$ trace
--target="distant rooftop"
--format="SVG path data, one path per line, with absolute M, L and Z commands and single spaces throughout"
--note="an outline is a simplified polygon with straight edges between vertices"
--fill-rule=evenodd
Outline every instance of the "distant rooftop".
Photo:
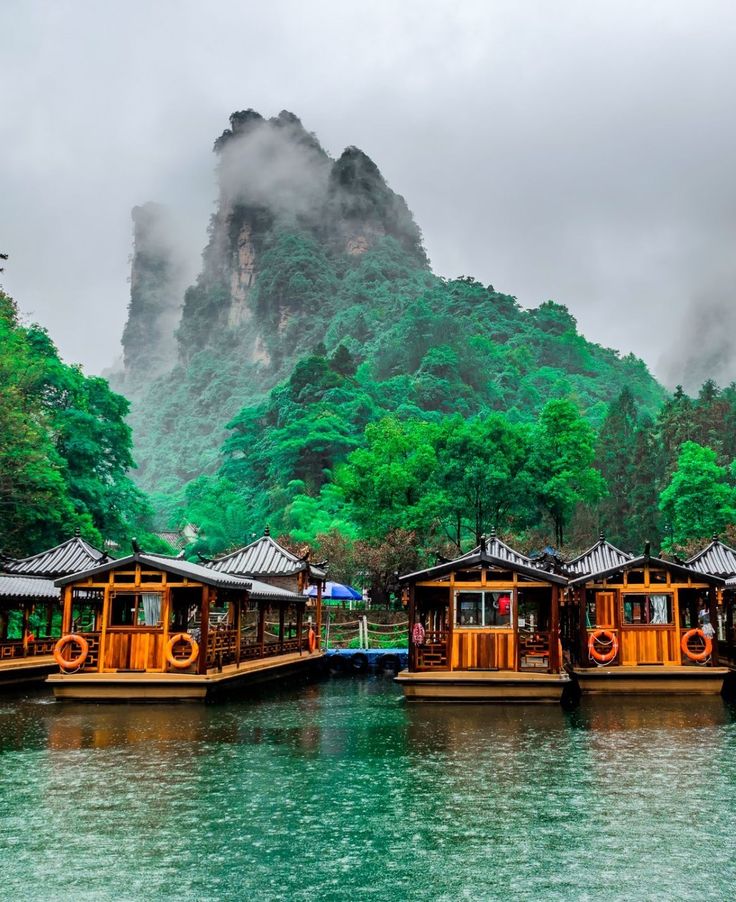
M 272 538 L 267 527 L 263 536 L 246 546 L 219 558 L 206 562 L 207 567 L 222 573 L 227 573 L 245 576 L 284 576 L 293 575 L 308 569 L 313 577 L 324 579 L 326 575 L 325 570 L 309 563 L 306 558 L 301 558 L 286 549 Z
M 597 542 L 581 554 L 566 563 L 566 569 L 573 575 L 581 575 L 599 572 L 613 568 L 633 559 L 633 555 L 619 549 L 606 540 L 604 534 L 601 534 Z
M 68 540 L 50 549 L 22 559 L 3 559 L 0 567 L 5 573 L 54 578 L 89 569 L 110 559 L 108 555 L 83 540 L 78 534 Z
M 722 542 L 715 536 L 704 549 L 694 555 L 685 562 L 687 566 L 701 573 L 712 574 L 726 578 L 736 574 L 736 549 Z

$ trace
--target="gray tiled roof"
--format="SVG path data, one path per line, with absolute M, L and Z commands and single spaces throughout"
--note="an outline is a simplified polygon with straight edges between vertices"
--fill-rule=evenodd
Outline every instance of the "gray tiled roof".
M 729 546 L 714 538 L 708 546 L 694 555 L 685 562 L 687 566 L 702 573 L 712 574 L 724 577 L 729 577 L 736 574 L 736 549 Z
M 0 574 L 0 598 L 6 598 L 22 600 L 47 599 L 60 599 L 60 590 L 54 584 L 53 580 L 43 578 Z
M 207 563 L 207 567 L 225 573 L 253 576 L 265 576 L 292 575 L 309 568 L 313 577 L 322 578 L 327 574 L 321 569 L 311 565 L 304 559 L 300 558 L 280 545 L 269 535 L 264 535 L 247 546 Z
M 74 536 L 60 545 L 26 558 L 3 561 L 2 569 L 9 573 L 55 578 L 86 570 L 108 560 L 108 556 L 103 552 L 95 548 L 78 536 Z
M 597 543 L 565 564 L 566 569 L 573 575 L 581 575 L 600 572 L 620 565 L 632 559 L 632 555 L 619 549 L 610 543 L 601 535 Z
M 485 546 L 485 553 L 502 561 L 529 566 L 535 566 L 530 557 L 514 549 L 501 540 L 494 532 L 486 539 Z M 477 546 L 466 554 L 461 556 L 460 561 L 464 558 L 476 556 L 480 554 L 482 546 Z

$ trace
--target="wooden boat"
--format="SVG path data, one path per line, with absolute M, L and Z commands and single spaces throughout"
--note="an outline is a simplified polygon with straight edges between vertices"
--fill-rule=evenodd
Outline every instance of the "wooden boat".
M 53 648 L 61 633 L 60 589 L 54 585 L 54 579 L 97 564 L 107 559 L 106 555 L 83 540 L 78 533 L 70 539 L 52 548 L 22 559 L 4 558 L 0 559 L 0 687 L 43 681 L 47 675 L 58 668 L 53 656 Z
M 722 577 L 700 572 L 687 566 L 652 557 L 647 549 L 643 555 L 635 558 L 609 545 L 602 536 L 598 544 L 568 565 L 573 572 L 569 585 L 570 612 L 578 627 L 570 630 L 571 669 L 583 693 L 609 694 L 719 694 L 729 669 L 719 666 L 717 643 L 703 635 L 699 611 L 707 609 L 712 625 L 718 622 L 717 588 L 724 583 Z M 599 569 L 590 572 L 593 560 Z
M 212 693 L 236 685 L 257 683 L 311 671 L 320 657 L 314 632 L 304 628 L 305 597 L 282 588 L 225 573 L 177 558 L 137 551 L 132 555 L 56 581 L 63 591 L 63 634 L 55 650 L 62 671 L 47 678 L 57 698 L 102 701 L 179 701 L 202 700 Z
M 736 549 L 719 540 L 718 536 L 714 535 L 711 542 L 700 551 L 685 561 L 685 565 L 701 573 L 718 576 L 725 580 L 724 589 L 717 588 L 717 603 L 718 621 L 714 624 L 717 633 L 719 661 L 736 671 L 736 579 Z
M 495 535 L 463 557 L 399 578 L 407 593 L 410 644 L 409 667 L 395 677 L 409 701 L 494 702 L 559 702 L 570 678 L 562 666 L 559 632 L 560 595 L 567 583 L 566 577 L 537 568 L 531 559 L 506 545 Z

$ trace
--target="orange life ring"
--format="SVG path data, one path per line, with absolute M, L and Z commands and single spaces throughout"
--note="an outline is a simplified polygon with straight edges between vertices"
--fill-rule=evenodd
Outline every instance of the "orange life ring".
M 77 670 L 83 665 L 89 652 L 89 643 L 83 636 L 76 634 L 67 634 L 58 640 L 53 651 L 53 655 L 56 662 L 62 670 Z M 64 658 L 63 652 L 70 644 L 75 644 L 79 646 L 79 654 L 75 657 L 70 659 Z
M 199 654 L 199 646 L 196 640 L 190 634 L 181 632 L 170 637 L 165 648 L 165 654 L 167 662 L 173 667 L 177 669 L 185 669 L 191 666 L 195 661 Z M 180 642 L 185 642 L 189 644 L 190 648 L 190 653 L 188 657 L 184 658 L 176 658 L 173 654 L 173 648 Z
M 316 650 L 317 646 L 317 641 L 316 634 L 313 628 L 311 626 L 308 633 L 308 648 L 310 653 L 312 653 Z
M 599 664 L 606 664 L 612 662 L 618 653 L 618 641 L 615 633 L 609 630 L 603 629 L 598 629 L 590 634 L 588 645 L 589 656 Z M 610 647 L 607 652 L 601 652 L 597 650 L 596 645 L 602 638 L 606 638 L 610 641 L 607 643 Z
M 712 641 L 710 637 L 706 636 L 702 629 L 695 628 L 688 631 L 682 636 L 681 643 L 681 649 L 685 656 L 694 662 L 704 662 L 710 658 L 712 651 Z M 697 635 L 704 641 L 705 646 L 702 652 L 698 653 L 693 652 L 689 646 L 689 640 Z

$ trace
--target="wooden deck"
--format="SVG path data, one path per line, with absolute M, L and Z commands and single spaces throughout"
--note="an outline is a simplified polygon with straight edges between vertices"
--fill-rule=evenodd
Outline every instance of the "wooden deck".
M 401 685 L 406 699 L 412 701 L 421 701 L 487 703 L 559 703 L 565 688 L 570 685 L 570 678 L 566 673 L 558 674 L 505 671 L 454 671 L 412 672 L 405 670 L 396 675 L 395 681 Z
M 725 677 L 729 674 L 729 667 L 700 667 L 692 665 L 620 665 L 615 667 L 573 668 L 573 674 L 582 692 L 586 694 L 669 695 L 717 695 L 721 693 Z
M 222 670 L 211 670 L 203 675 L 190 673 L 114 672 L 92 673 L 54 673 L 46 681 L 52 688 L 57 699 L 72 700 L 127 702 L 132 701 L 203 701 L 216 691 L 250 685 L 262 684 L 299 673 L 310 673 L 323 657 L 322 651 L 310 654 L 292 653 L 223 666 Z
M 39 655 L 35 656 L 12 658 L 0 661 L 0 687 L 37 682 L 41 682 L 58 667 L 52 655 Z

